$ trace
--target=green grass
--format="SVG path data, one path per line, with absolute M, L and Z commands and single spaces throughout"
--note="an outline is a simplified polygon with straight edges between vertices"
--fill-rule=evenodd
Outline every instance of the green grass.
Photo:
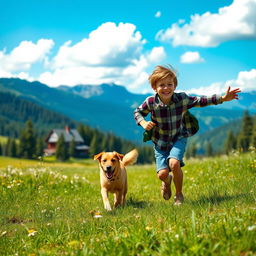
M 55 159 L 55 157 L 46 157 L 42 160 L 31 160 L 27 159 L 13 158 L 0 156 L 0 169 L 4 169 L 5 167 L 9 166 L 13 168 L 17 168 L 22 169 L 30 167 L 39 167 L 46 166 L 56 168 L 54 167 L 63 168 L 68 168 L 66 167 L 72 168 L 89 166 L 94 165 L 95 167 L 95 162 L 91 159 L 72 159 L 72 158 L 66 162 L 60 162 Z
M 173 199 L 166 201 L 161 198 L 160 191 L 160 182 L 156 177 L 154 165 L 134 166 L 128 167 L 128 191 L 126 207 L 107 212 L 103 209 L 103 205 L 100 193 L 99 172 L 96 162 L 89 161 L 77 164 L 53 164 L 38 162 L 22 161 L 18 164 L 3 168 L 3 160 L 6 165 L 13 165 L 13 159 L 1 158 L 0 177 L 0 255 L 131 255 L 226 255 L 239 255 L 243 256 L 256 255 L 256 169 L 255 152 L 242 155 L 234 155 L 227 157 L 213 158 L 187 161 L 184 170 L 184 192 L 186 199 L 185 203 L 178 207 L 173 205 Z M 96 218 L 98 214 L 103 217 Z

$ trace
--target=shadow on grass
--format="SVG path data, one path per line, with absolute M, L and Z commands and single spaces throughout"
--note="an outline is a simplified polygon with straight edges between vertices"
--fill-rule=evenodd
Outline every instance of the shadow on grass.
M 208 204 L 217 205 L 221 203 L 226 201 L 237 200 L 239 199 L 248 197 L 248 194 L 244 193 L 243 194 L 231 195 L 226 195 L 228 194 L 221 195 L 217 193 L 213 193 L 213 194 L 208 196 L 204 195 L 199 198 L 200 199 L 195 200 L 191 200 L 190 203 L 193 205 L 203 205 Z
M 129 197 L 126 202 L 126 205 L 129 206 L 130 206 L 134 208 L 145 208 L 147 207 L 149 203 L 145 201 L 139 200 L 137 200 L 131 197 Z

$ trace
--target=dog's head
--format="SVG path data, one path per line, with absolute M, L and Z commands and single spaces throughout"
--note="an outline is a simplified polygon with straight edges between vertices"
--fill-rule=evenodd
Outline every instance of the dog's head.
M 102 152 L 94 156 L 94 160 L 98 160 L 101 168 L 105 174 L 108 179 L 112 179 L 116 171 L 118 171 L 120 167 L 120 165 L 119 161 L 123 159 L 124 155 L 120 154 L 116 152 Z

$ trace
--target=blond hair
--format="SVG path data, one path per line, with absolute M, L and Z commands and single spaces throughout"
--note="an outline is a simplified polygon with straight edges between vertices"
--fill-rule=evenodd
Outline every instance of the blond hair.
M 151 75 L 150 75 L 148 79 L 150 83 L 152 88 L 155 89 L 156 85 L 156 83 L 160 80 L 164 79 L 168 77 L 172 79 L 173 79 L 175 87 L 177 87 L 178 84 L 176 72 L 171 65 L 163 66 L 160 65 L 156 66 L 154 70 Z

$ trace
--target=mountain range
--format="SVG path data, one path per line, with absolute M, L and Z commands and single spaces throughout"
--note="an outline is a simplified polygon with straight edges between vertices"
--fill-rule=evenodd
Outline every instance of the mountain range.
M 72 87 L 64 86 L 60 86 L 56 88 L 52 88 L 39 82 L 30 82 L 15 78 L 0 78 L 0 91 L 14 94 L 23 99 L 34 103 L 49 110 L 53 110 L 74 120 L 99 129 L 103 131 L 113 132 L 116 135 L 135 142 L 142 142 L 142 128 L 136 125 L 133 116 L 133 111 L 148 95 L 138 94 L 134 94 L 126 90 L 123 86 L 112 84 L 102 84 L 97 86 L 93 85 L 79 85 Z M 191 112 L 198 118 L 200 127 L 199 135 L 232 122 L 241 118 L 245 109 L 247 109 L 252 113 L 256 112 L 256 100 L 255 102 L 256 91 L 248 93 L 240 93 L 240 100 L 226 103 L 216 106 L 212 106 L 204 108 L 193 108 Z

